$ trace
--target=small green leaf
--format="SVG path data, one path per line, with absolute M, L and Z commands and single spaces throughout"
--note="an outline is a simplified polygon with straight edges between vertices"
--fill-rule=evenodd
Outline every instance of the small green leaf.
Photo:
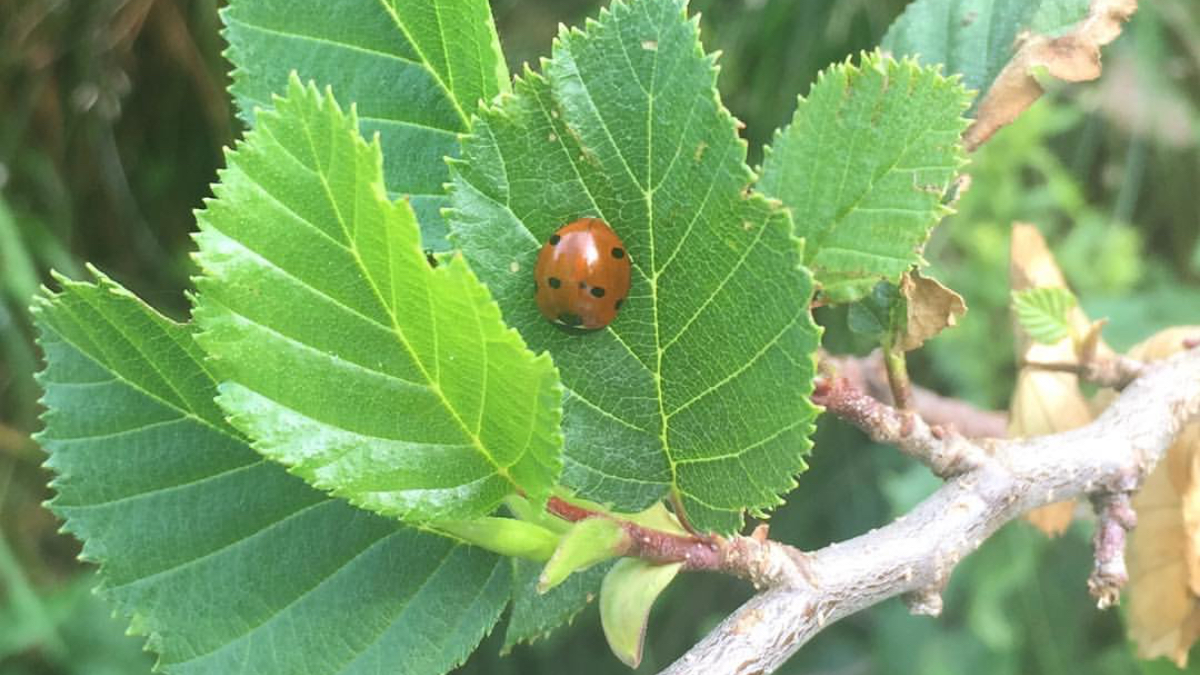
M 728 533 L 740 527 L 745 509 L 760 511 L 778 505 L 804 466 L 815 410 L 810 401 L 819 333 L 809 314 L 812 286 L 786 212 L 747 189 L 752 179 L 735 122 L 716 97 L 714 57 L 703 54 L 695 20 L 688 20 L 683 0 L 615 1 L 583 30 L 563 31 L 540 75 L 529 71 L 497 105 L 483 111 L 453 168 L 451 224 L 454 240 L 495 295 L 507 319 L 535 349 L 550 350 L 565 382 L 563 483 L 579 495 L 626 512 L 640 511 L 674 491 L 695 527 Z M 632 289 L 615 320 L 605 330 L 581 336 L 566 334 L 542 318 L 534 302 L 532 274 L 541 245 L 562 225 L 587 214 L 604 219 L 622 239 L 633 263 Z
M 473 520 L 451 522 L 447 521 L 435 523 L 433 529 L 456 537 L 466 542 L 509 557 L 517 557 L 542 562 L 549 560 L 559 545 L 560 537 L 552 531 L 534 524 L 517 519 L 497 517 L 485 517 Z
M 572 574 L 587 569 L 596 564 L 618 556 L 625 552 L 629 539 L 627 532 L 617 520 L 605 517 L 591 517 L 577 522 L 563 538 L 541 574 L 538 589 L 538 593 L 544 593 L 556 587 Z
M 637 668 L 641 661 L 646 629 L 651 608 L 656 599 L 680 571 L 683 564 L 653 565 L 639 559 L 626 558 L 617 562 L 605 577 L 601 588 L 600 599 L 601 623 L 610 648 L 619 659 L 631 668 Z
M 884 49 L 898 57 L 911 56 L 930 66 L 943 64 L 947 73 L 961 74 L 966 87 L 979 93 L 976 101 L 982 100 L 1001 70 L 1008 64 L 1022 41 L 1018 37 L 1024 30 L 1052 36 L 1061 34 L 1087 16 L 1091 0 L 914 0 L 889 29 L 881 44 Z
M 254 107 L 271 107 L 271 95 L 285 92 L 289 73 L 296 71 L 304 81 L 313 80 L 323 87 L 330 86 L 345 99 L 357 103 L 361 132 L 368 137 L 378 132 L 385 158 L 385 179 L 391 195 L 409 198 L 421 223 L 424 246 L 438 251 L 447 247 L 445 226 L 439 210 L 447 204 L 442 185 L 449 179 L 443 157 L 458 153 L 457 134 L 468 131 L 470 118 L 481 100 L 486 102 L 509 87 L 507 68 L 486 0 L 340 0 L 336 2 L 295 2 L 291 0 L 232 0 L 222 14 L 230 47 L 226 54 L 234 66 L 232 91 L 244 118 L 253 122 Z
M 524 498 L 518 495 L 512 495 L 505 500 L 505 505 L 512 515 L 521 520 L 535 524 L 543 528 L 562 535 L 569 531 L 574 524 L 549 513 L 542 507 L 534 505 Z
M 848 308 L 847 325 L 854 332 L 883 345 L 889 341 L 889 337 L 902 330 L 905 316 L 904 309 L 905 302 L 897 286 L 888 282 L 878 282 L 870 294 Z
M 658 501 L 649 508 L 639 513 L 629 514 L 618 514 L 617 517 L 624 520 L 628 520 L 644 527 L 686 536 L 692 534 L 681 525 L 677 517 L 662 503 Z
M 515 576 L 512 601 L 512 609 L 507 626 L 502 653 L 508 653 L 516 644 L 532 642 L 547 635 L 556 628 L 570 621 L 599 595 L 602 580 L 611 567 L 611 563 L 600 563 L 588 569 L 571 575 L 562 583 L 543 594 L 538 589 L 542 566 L 526 560 L 514 560 Z
M 47 365 L 38 378 L 45 390 L 45 427 L 37 439 L 50 454 L 46 465 L 54 472 L 52 509 L 84 543 L 82 558 L 101 564 L 100 594 L 132 622 L 131 631 L 149 636 L 149 648 L 160 654 L 159 670 L 175 675 L 247 672 L 259 675 L 366 675 L 403 667 L 408 675 L 440 675 L 462 662 L 495 623 L 510 596 L 511 570 L 508 562 L 484 551 L 412 529 L 329 498 L 254 452 L 213 401 L 217 385 L 203 353 L 193 342 L 194 328 L 165 319 L 99 273 L 96 285 L 60 280 L 63 292 L 39 297 L 34 309 Z
M 276 99 L 276 110 L 260 114 L 257 127 L 228 156 L 228 166 L 204 211 L 200 212 L 198 300 L 194 316 L 203 329 L 198 341 L 214 360 L 223 381 L 219 403 L 262 454 L 285 465 L 313 485 L 373 511 L 419 523 L 443 520 L 471 520 L 491 513 L 507 495 L 522 492 L 536 505 L 545 500 L 559 473 L 561 390 L 549 355 L 535 356 L 501 319 L 499 309 L 459 255 L 434 269 L 427 263 L 409 205 L 387 200 L 382 183 L 380 148 L 362 141 L 355 117 L 343 113 L 332 98 L 293 78 L 287 98 Z
M 1043 344 L 1054 344 L 1068 337 L 1072 330 L 1070 314 L 1077 304 L 1075 296 L 1067 289 L 1055 287 L 1045 287 L 1013 292 L 1013 307 L 1022 328 L 1033 340 Z
M 767 149 L 758 190 L 783 202 L 792 212 L 797 234 L 805 239 L 805 263 L 813 269 L 823 297 L 834 303 L 851 302 L 866 296 L 880 279 L 896 283 L 907 269 L 924 262 L 920 254 L 932 228 L 949 211 L 941 201 L 965 159 L 959 138 L 967 123 L 961 116 L 971 99 L 959 82 L 942 76 L 935 68 L 921 68 L 912 60 L 900 62 L 876 53 L 863 55 L 859 66 L 846 62 L 821 73 L 807 96 L 801 98 L 793 120 Z

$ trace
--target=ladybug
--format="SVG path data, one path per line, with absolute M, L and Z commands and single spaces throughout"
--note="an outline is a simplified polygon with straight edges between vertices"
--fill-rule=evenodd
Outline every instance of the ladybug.
M 605 327 L 615 318 L 630 289 L 631 261 L 621 239 L 604 221 L 597 218 L 585 217 L 574 221 L 558 229 L 540 250 L 535 268 L 535 297 L 538 308 L 549 321 L 567 329 L 597 330 Z

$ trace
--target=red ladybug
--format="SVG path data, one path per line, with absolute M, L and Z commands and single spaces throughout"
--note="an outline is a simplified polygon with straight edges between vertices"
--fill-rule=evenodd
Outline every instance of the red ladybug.
M 555 232 L 540 251 L 535 268 L 535 298 L 540 311 L 551 322 L 570 329 L 595 330 L 604 328 L 615 318 L 628 293 L 630 286 L 631 263 L 623 242 L 605 222 L 597 218 L 586 217 L 571 222 Z

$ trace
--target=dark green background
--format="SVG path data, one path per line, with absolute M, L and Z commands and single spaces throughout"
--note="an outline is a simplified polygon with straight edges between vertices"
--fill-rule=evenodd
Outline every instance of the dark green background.
M 57 521 L 39 505 L 47 496 L 41 453 L 27 438 L 37 426 L 36 352 L 25 306 L 51 266 L 77 277 L 89 260 L 170 315 L 184 313 L 193 215 L 221 163 L 221 149 L 241 133 L 224 90 L 228 83 L 214 0 L 0 0 L 0 675 L 146 674 L 151 660 L 91 593 L 92 573 L 73 561 L 79 544 L 57 533 Z M 974 185 L 926 250 L 935 274 L 965 295 L 971 310 L 965 322 L 913 357 L 916 380 L 987 406 L 1005 406 L 1013 376 L 1011 343 L 995 338 L 1007 332 L 1007 227 L 1019 218 L 1042 226 L 1089 311 L 1113 319 L 1105 335 L 1121 348 L 1168 324 L 1200 321 L 1200 7 L 1192 0 L 1161 0 L 1144 5 L 1122 38 L 1105 53 L 1106 77 L 1097 83 L 1055 88 L 1051 96 L 973 157 Z M 1085 522 L 1051 543 L 1021 523 L 1007 527 L 954 573 L 942 619 L 912 618 L 896 600 L 850 618 L 820 635 L 781 672 L 848 675 L 875 673 L 1020 674 L 1177 672 L 1164 661 L 1139 665 L 1125 640 L 1119 612 L 1097 613 L 1086 593 L 1090 526 Z M 905 3 L 901 0 L 696 0 L 708 49 L 723 51 L 720 85 L 727 105 L 744 123 L 752 164 L 820 68 L 874 46 Z M 772 521 L 773 536 L 807 548 L 854 536 L 899 514 L 937 486 L 927 471 L 836 423 L 824 423 L 809 472 Z M 643 672 L 654 672 L 680 654 L 750 594 L 749 587 L 722 577 L 683 577 L 669 590 L 653 615 Z M 569 628 L 500 660 L 498 634 L 484 645 L 462 672 L 506 674 L 626 672 L 605 648 L 594 609 Z M 558 23 L 578 24 L 600 4 L 591 0 L 493 0 L 499 32 L 512 68 L 546 55 Z M 829 345 L 839 350 L 862 350 L 846 333 L 840 312 L 824 312 Z

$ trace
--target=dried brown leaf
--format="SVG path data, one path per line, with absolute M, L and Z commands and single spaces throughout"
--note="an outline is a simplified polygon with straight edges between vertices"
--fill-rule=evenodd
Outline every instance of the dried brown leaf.
M 1092 413 L 1078 386 L 1078 377 L 1072 374 L 1025 368 L 1019 375 L 1010 410 L 1009 437 L 1016 438 L 1045 435 L 1065 431 L 1086 425 L 1092 420 Z M 1025 516 L 1028 521 L 1048 536 L 1057 536 L 1063 533 L 1071 523 L 1075 508 L 1074 499 L 1047 505 L 1030 512 Z
M 1033 224 L 1013 223 L 1011 238 L 1010 263 L 1010 284 L 1013 291 L 1021 291 L 1036 288 L 1069 288 L 1062 272 L 1040 231 Z M 1097 332 L 1104 324 L 1097 325 L 1077 306 L 1068 313 L 1074 336 L 1084 336 L 1079 346 L 1069 337 L 1054 346 L 1038 345 L 1025 336 L 1019 325 L 1015 325 L 1017 340 L 1017 354 L 1019 361 L 1056 362 L 1077 362 L 1079 355 L 1076 348 L 1086 349 L 1093 358 L 1107 358 L 1114 354 L 1113 350 L 1104 343 Z
M 1148 659 L 1163 656 L 1170 658 L 1180 667 L 1186 666 L 1188 650 L 1200 635 L 1200 596 L 1198 592 L 1198 518 L 1197 508 L 1200 503 L 1200 488 L 1197 484 L 1197 464 L 1200 460 L 1200 426 L 1192 425 L 1182 434 L 1165 459 L 1157 466 L 1133 500 L 1139 524 L 1131 533 L 1127 555 L 1130 574 L 1127 590 L 1129 601 L 1128 625 L 1130 636 L 1137 644 L 1139 657 Z
M 1130 349 L 1128 353 L 1129 357 L 1137 360 L 1151 362 L 1166 359 L 1183 350 L 1187 341 L 1200 338 L 1200 326 L 1178 326 L 1165 329 L 1161 331 Z
M 1169 657 L 1180 667 L 1186 666 L 1189 649 L 1200 636 L 1200 424 L 1194 423 L 1184 429 L 1163 460 L 1148 477 L 1133 502 L 1138 518 L 1138 527 L 1131 533 L 1127 555 L 1130 577 L 1127 588 L 1130 609 L 1128 619 L 1130 636 L 1137 644 L 1140 658 Z M 1129 357 L 1147 361 L 1161 360 L 1183 349 L 1185 339 L 1200 335 L 1200 327 L 1178 327 L 1164 330 L 1130 350 Z
M 896 345 L 900 350 L 911 351 L 918 348 L 927 340 L 935 336 L 946 328 L 955 326 L 967 309 L 963 298 L 934 279 L 924 277 L 916 270 L 902 277 L 900 291 L 905 298 L 907 306 L 907 319 L 905 331 L 899 336 Z
M 1010 409 L 1009 436 L 1015 438 L 1043 435 L 1065 431 L 1085 425 L 1093 419 L 1093 413 L 1079 386 L 1078 376 L 1072 374 L 1024 367 L 1019 374 Z M 1012 232 L 1010 260 L 1010 283 L 1014 291 L 1051 287 L 1067 288 L 1066 280 L 1040 232 L 1033 225 L 1014 223 Z M 1052 345 L 1040 344 L 1026 337 L 1018 325 L 1014 323 L 1019 361 L 1046 362 L 1075 362 L 1078 357 L 1074 340 L 1068 337 Z M 1075 508 L 1074 499 L 1045 506 L 1027 513 L 1026 519 L 1048 536 L 1057 536 L 1066 530 L 1072 520 Z M 1077 306 L 1069 315 L 1076 334 L 1086 334 L 1092 324 Z M 1098 337 L 1091 341 L 1098 345 Z
M 1013 57 L 1000 73 L 982 99 L 975 120 L 963 135 L 966 149 L 973 151 L 985 142 L 999 129 L 1012 122 L 1045 92 L 1033 75 L 1039 69 L 1060 80 L 1078 82 L 1096 79 L 1101 75 L 1101 47 L 1113 41 L 1120 33 L 1123 25 L 1137 9 L 1137 0 L 1092 0 L 1088 15 L 1069 32 L 1058 37 L 1029 33 L 1018 36 L 1019 45 Z

